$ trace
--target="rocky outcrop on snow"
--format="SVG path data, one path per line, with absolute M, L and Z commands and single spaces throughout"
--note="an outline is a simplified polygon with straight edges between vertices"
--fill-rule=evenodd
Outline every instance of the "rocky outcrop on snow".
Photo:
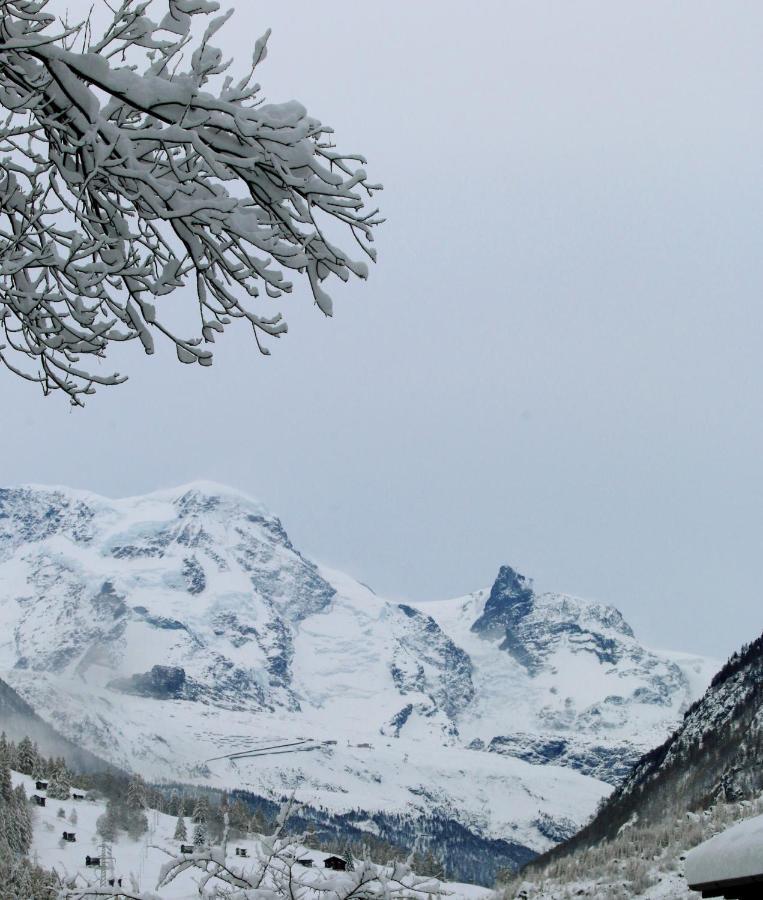
M 510 566 L 502 566 L 486 600 L 482 613 L 470 628 L 473 632 L 487 638 L 500 639 L 500 648 L 507 651 L 533 675 L 538 670 L 540 662 L 531 651 L 529 646 L 527 625 L 526 621 L 533 609 L 534 595 L 531 585 L 525 577 L 516 572 Z
M 150 672 L 134 674 L 127 679 L 116 679 L 110 682 L 108 686 L 117 690 L 145 697 L 150 697 L 156 699 L 195 699 L 195 692 L 192 686 L 187 682 L 185 670 L 181 667 L 154 665 Z
M 390 671 L 394 685 L 401 695 L 416 693 L 427 695 L 433 709 L 442 710 L 448 718 L 454 721 L 473 698 L 472 665 L 468 655 L 449 638 L 431 617 L 410 606 L 400 604 L 398 608 L 407 620 L 399 623 L 395 644 L 390 665 Z
M 487 747 L 487 751 L 514 757 L 536 765 L 560 765 L 571 768 L 613 785 L 618 785 L 628 774 L 641 755 L 635 746 L 627 744 L 610 746 L 597 744 L 573 737 L 536 735 L 518 732 L 507 736 L 499 736 L 492 739 Z
M 531 674 L 538 674 L 562 641 L 576 652 L 593 654 L 602 665 L 616 665 L 629 655 L 636 664 L 643 662 L 645 654 L 634 638 L 633 631 L 616 608 L 563 595 L 536 596 L 528 580 L 508 566 L 502 566 L 491 589 L 482 613 L 472 626 L 472 631 L 485 638 L 501 640 L 500 649 L 508 652 Z M 668 703 L 672 687 L 662 679 L 654 684 L 658 689 L 655 698 L 661 693 Z
M 523 760 L 535 765 L 568 767 L 616 786 L 648 747 L 670 731 L 708 676 L 704 660 L 673 659 L 643 647 L 617 608 L 562 594 L 536 592 L 531 581 L 508 566 L 502 566 L 491 588 L 456 600 L 420 605 L 467 654 L 472 664 L 473 699 L 458 717 L 459 734 L 473 749 Z

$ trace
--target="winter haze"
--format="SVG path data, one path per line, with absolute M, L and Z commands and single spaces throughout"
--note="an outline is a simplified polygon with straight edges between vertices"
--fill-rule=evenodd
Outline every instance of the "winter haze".
M 272 26 L 269 57 L 258 76 L 270 100 L 300 99 L 312 114 L 335 126 L 339 146 L 368 155 L 370 175 L 386 185 L 379 199 L 389 222 L 378 231 L 380 261 L 368 283 L 334 289 L 335 319 L 324 320 L 300 285 L 286 307 L 291 332 L 263 359 L 244 326 L 227 333 L 211 370 L 180 366 L 169 352 L 148 359 L 132 346 L 118 364 L 131 378 L 123 387 L 101 390 L 81 412 L 3 373 L 1 483 L 67 484 L 114 496 L 133 495 L 199 478 L 215 479 L 256 496 L 283 519 L 296 544 L 312 557 L 350 572 L 385 596 L 423 601 L 453 597 L 490 584 L 502 562 L 535 575 L 539 589 L 568 591 L 617 605 L 644 642 L 722 657 L 760 632 L 761 507 L 763 280 L 761 270 L 763 122 L 760 117 L 763 7 L 738 3 L 557 4 L 504 2 L 358 4 L 339 0 L 328 7 L 304 2 L 242 3 L 219 40 L 243 71 L 256 36 Z M 68 3 L 72 18 L 86 14 L 91 3 Z

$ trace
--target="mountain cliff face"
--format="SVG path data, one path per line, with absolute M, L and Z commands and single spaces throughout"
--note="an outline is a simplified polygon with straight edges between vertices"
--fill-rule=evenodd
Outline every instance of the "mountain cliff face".
M 550 598 L 537 599 L 528 580 L 505 565 L 500 570 L 480 616 L 472 626 L 472 631 L 484 637 L 501 639 L 500 649 L 509 652 L 532 676 L 540 672 L 557 646 L 563 641 L 572 648 L 595 655 L 601 664 L 615 666 L 636 649 L 636 663 L 642 663 L 645 656 L 634 640 L 628 647 L 625 643 L 634 637 L 633 632 L 616 609 L 563 596 L 558 598 L 562 614 L 549 618 Z M 665 702 L 669 704 L 670 686 L 660 680 Z
M 491 588 L 453 601 L 401 604 L 388 602 L 346 575 L 318 566 L 295 549 L 278 519 L 254 501 L 226 488 L 200 483 L 164 492 L 116 501 L 69 489 L 28 487 L 0 491 L 0 674 L 64 735 L 115 763 L 154 778 L 195 780 L 278 795 L 294 789 L 307 802 L 331 810 L 434 811 L 487 838 L 509 842 L 523 853 L 542 851 L 575 830 L 645 749 L 663 740 L 704 685 L 709 670 L 705 660 L 653 653 L 641 645 L 615 608 L 559 594 L 537 594 L 528 579 L 504 566 Z

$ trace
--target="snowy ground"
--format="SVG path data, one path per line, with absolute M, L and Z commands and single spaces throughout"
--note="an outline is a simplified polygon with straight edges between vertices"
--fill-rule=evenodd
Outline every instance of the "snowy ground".
M 45 807 L 33 806 L 34 837 L 29 857 L 46 868 L 55 870 L 66 877 L 77 876 L 77 886 L 84 886 L 89 882 L 97 882 L 99 870 L 86 867 L 86 856 L 101 856 L 102 841 L 97 832 L 96 821 L 106 810 L 105 802 L 86 799 L 64 801 L 47 799 Z M 179 842 L 173 839 L 177 818 L 148 809 L 149 831 L 136 842 L 123 833 L 112 846 L 113 870 L 110 874 L 123 880 L 123 884 L 145 892 L 155 892 L 162 866 L 179 852 Z M 193 872 L 184 872 L 170 885 L 158 891 L 158 896 L 167 900 L 190 900 L 199 896 L 197 878 Z M 449 882 L 446 886 L 454 900 L 488 900 L 494 893 L 484 887 Z M 236 848 L 245 848 L 251 861 L 255 856 L 256 841 L 241 839 L 231 843 L 226 861 L 246 873 L 255 863 L 239 858 L 235 852 Z M 45 792 L 37 791 L 32 778 L 13 772 L 13 785 L 22 784 L 30 798 L 35 794 L 46 796 Z M 325 854 L 311 850 L 305 852 L 319 865 Z M 64 831 L 76 833 L 75 843 L 65 842 L 62 837 Z M 77 822 L 73 825 L 69 820 L 72 810 L 76 811 Z M 59 817 L 58 812 L 63 807 L 66 817 Z
M 41 865 L 67 876 L 80 874 L 78 886 L 97 878 L 99 871 L 85 867 L 85 856 L 100 856 L 101 840 L 96 831 L 97 818 L 107 809 L 105 802 L 84 800 L 78 801 L 63 801 L 48 799 L 44 808 L 33 806 L 34 839 L 29 856 Z M 179 843 L 173 839 L 176 822 L 175 818 L 150 810 L 147 814 L 150 829 L 139 841 L 133 841 L 123 834 L 111 849 L 115 864 L 113 874 L 117 877 L 122 877 L 124 886 L 132 885 L 131 877 L 135 879 L 136 886 L 144 891 L 154 890 L 163 864 L 179 850 Z M 197 895 L 194 876 L 185 872 L 174 884 L 162 890 L 160 896 L 169 900 L 186 900 Z M 29 796 L 38 793 L 44 796 L 46 792 L 36 792 L 33 779 L 13 772 L 14 785 L 23 784 Z M 73 831 L 76 836 L 76 843 L 63 842 L 61 834 L 65 831 Z M 68 819 L 72 809 L 76 810 L 77 824 L 71 824 Z M 241 841 L 235 846 L 248 846 L 253 853 L 253 842 Z M 57 812 L 61 807 L 66 811 L 66 819 L 59 818 Z M 235 849 L 231 847 L 232 860 L 236 860 Z

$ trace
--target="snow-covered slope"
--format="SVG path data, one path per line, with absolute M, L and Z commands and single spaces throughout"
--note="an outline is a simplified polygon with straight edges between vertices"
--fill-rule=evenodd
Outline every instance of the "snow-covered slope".
M 536 595 L 523 577 L 505 566 L 491 589 L 443 603 L 400 605 L 384 600 L 346 575 L 318 566 L 298 553 L 278 520 L 256 502 L 221 486 L 198 483 L 168 491 L 116 501 L 64 488 L 27 487 L 0 491 L 0 675 L 63 734 L 111 761 L 154 778 L 181 778 L 275 794 L 296 788 L 301 799 L 336 810 L 434 811 L 481 833 L 540 852 L 582 824 L 636 756 L 665 737 L 711 671 L 701 659 L 660 655 L 642 647 L 616 609 L 560 595 Z M 278 744 L 294 746 L 234 760 L 212 758 Z
M 58 800 L 47 797 L 47 791 L 37 790 L 33 779 L 17 772 L 11 772 L 12 784 L 23 786 L 28 797 L 35 795 L 47 798 L 45 807 L 31 806 L 33 835 L 29 856 L 45 869 L 55 871 L 62 879 L 71 880 L 82 890 L 86 885 L 97 886 L 104 876 L 107 888 L 111 879 L 131 891 L 168 900 L 194 900 L 199 897 L 199 870 L 182 872 L 168 884 L 156 887 L 169 859 L 178 855 L 181 842 L 174 838 L 177 818 L 152 809 L 145 810 L 149 830 L 141 837 L 134 840 L 121 830 L 115 841 L 105 844 L 97 829 L 97 821 L 107 810 L 106 800 L 76 787 L 71 792 L 83 799 Z M 228 844 L 225 857 L 219 844 L 215 848 L 215 857 L 246 877 L 256 872 L 259 861 L 256 835 L 239 836 Z M 471 884 L 444 882 L 443 886 L 455 900 L 488 900 L 495 895 L 486 888 Z M 301 846 L 298 859 L 311 861 L 311 867 L 321 876 L 324 859 L 332 854 Z M 96 857 L 101 865 L 87 866 L 87 857 Z M 309 881 L 311 871 L 300 869 L 297 874 Z M 74 833 L 74 841 L 63 841 L 63 832 Z M 192 819 L 185 816 L 186 827 L 191 831 Z M 238 855 L 236 849 L 245 851 L 246 859 Z
M 66 879 L 75 879 L 78 886 L 83 887 L 89 882 L 98 884 L 100 869 L 86 866 L 86 856 L 101 858 L 102 838 L 97 834 L 96 822 L 106 812 L 106 802 L 102 800 L 92 801 L 88 799 L 63 801 L 48 798 L 45 807 L 32 806 L 33 841 L 28 855 L 46 869 L 53 870 Z M 140 840 L 132 840 L 123 833 L 113 846 L 110 863 L 104 863 L 108 878 L 121 879 L 124 887 L 152 891 L 156 886 L 162 866 L 170 855 L 179 853 L 178 841 L 173 839 L 176 819 L 153 810 L 147 810 L 149 830 Z M 184 873 L 174 883 L 162 891 L 161 897 L 170 900 L 188 900 L 199 895 L 192 873 Z M 28 796 L 46 796 L 46 791 L 36 791 L 34 780 L 19 773 L 12 772 L 13 785 L 23 785 Z M 75 842 L 62 841 L 63 831 L 75 834 Z M 249 841 L 239 841 L 238 845 L 251 846 Z M 64 816 L 58 814 L 63 808 Z

